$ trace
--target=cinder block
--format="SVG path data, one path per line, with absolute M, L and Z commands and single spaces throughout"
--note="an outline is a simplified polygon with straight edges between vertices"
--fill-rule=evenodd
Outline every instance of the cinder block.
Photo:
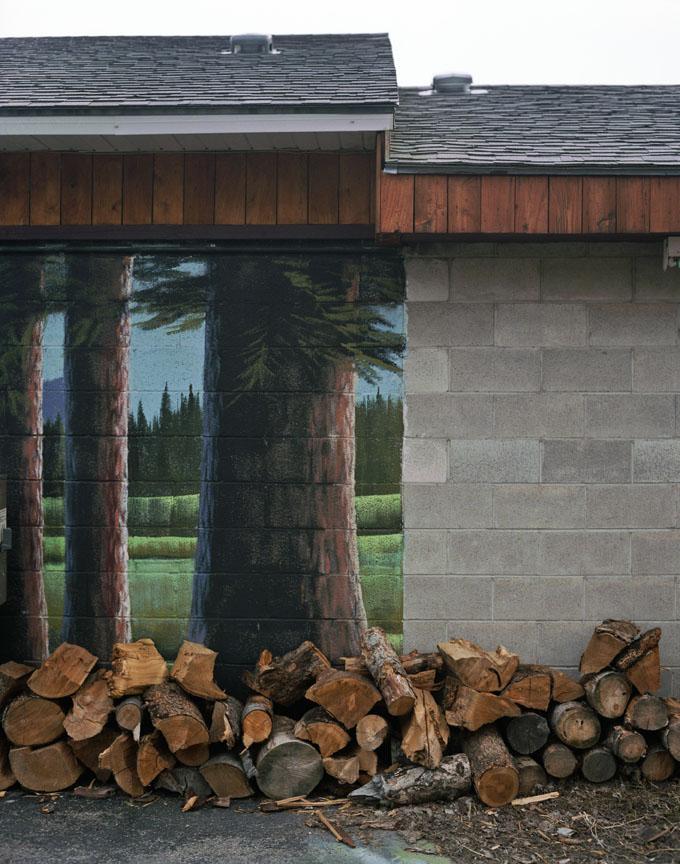
M 615 528 L 672 528 L 678 525 L 677 501 L 676 488 L 670 485 L 654 484 L 642 484 L 624 485 L 588 486 L 586 496 L 586 518 L 588 527 L 600 529 Z
M 514 620 L 529 619 L 538 621 L 571 620 L 582 621 L 584 616 L 584 602 L 583 577 L 575 577 L 547 579 L 541 577 L 513 577 L 511 578 L 495 578 L 494 583 L 494 620 Z
M 451 286 L 453 300 L 465 302 L 502 302 L 535 301 L 539 300 L 540 284 L 539 260 L 535 259 L 473 258 L 458 258 L 451 261 Z
M 675 616 L 675 577 L 636 577 L 624 576 L 622 577 L 595 577 L 585 579 L 585 613 L 588 618 L 602 619 L 609 618 L 628 619 L 636 621 L 645 618 L 662 618 L 669 615 Z
M 680 440 L 642 440 L 634 442 L 633 457 L 633 481 L 641 483 L 655 483 L 680 482 Z
M 677 344 L 677 306 L 670 304 L 604 304 L 589 307 L 589 344 L 603 346 L 646 346 L 673 345 Z
M 500 346 L 541 347 L 586 345 L 586 307 L 579 304 L 561 304 L 519 303 L 517 304 L 499 304 L 496 310 L 495 333 L 495 343 Z
M 634 350 L 634 363 L 633 390 L 640 392 L 675 392 L 680 391 L 680 348 L 664 347 L 666 348 L 639 348 Z
M 485 484 L 410 484 L 404 484 L 403 493 L 404 523 L 407 528 L 475 528 L 490 527 L 492 523 L 492 487 Z
M 425 393 L 438 393 L 448 391 L 449 375 L 448 352 L 441 348 L 423 348 L 409 350 L 404 360 L 404 386 L 406 394 Z
M 480 395 L 422 394 L 410 396 L 407 401 L 407 410 L 405 418 L 406 434 L 416 437 L 475 438 L 488 434 L 493 422 L 493 397 Z
M 449 261 L 429 258 L 405 258 L 406 294 L 408 300 L 424 302 L 431 301 L 445 301 L 449 299 Z
M 611 391 L 630 391 L 632 372 L 631 350 L 626 349 L 557 348 L 559 349 L 544 349 L 542 353 L 542 389 L 550 391 L 577 391 L 588 392 Z
M 680 302 L 680 269 L 674 268 L 664 270 L 662 264 L 662 255 L 660 252 L 658 256 L 635 259 L 635 300 L 640 302 L 661 301 Z
M 497 392 L 540 391 L 541 365 L 540 351 L 536 349 L 487 348 L 454 348 L 449 353 L 450 376 L 449 389 L 453 391 Z
M 643 632 L 658 626 L 662 631 L 660 647 L 662 660 L 662 664 L 675 664 L 675 658 L 680 657 L 680 622 L 671 619 L 670 610 L 669 613 L 664 615 L 660 618 L 647 620 L 636 619 L 636 622 Z
M 437 643 L 446 640 L 447 622 L 443 620 L 411 620 L 405 619 L 403 623 L 403 633 L 404 649 L 407 653 L 412 650 L 425 651 L 432 651 L 436 650 Z
M 403 447 L 402 464 L 402 478 L 405 483 L 441 483 L 446 482 L 448 473 L 447 442 L 443 440 L 405 438 Z
M 494 397 L 494 434 L 501 438 L 582 437 L 584 430 L 584 410 L 583 397 L 579 394 L 566 394 L 539 393 L 531 394 L 498 395 Z
M 581 655 L 595 627 L 600 621 L 591 620 L 582 622 L 568 621 L 552 621 L 540 622 L 536 625 L 537 633 L 537 652 L 540 663 L 556 666 L 578 666 Z
M 647 242 L 633 241 L 592 241 L 587 244 L 587 254 L 596 257 L 655 257 L 661 261 L 662 249 L 662 242 L 656 240 Z
M 632 537 L 632 574 L 646 574 L 653 575 L 680 574 L 680 530 L 676 529 L 661 531 L 651 531 L 633 532 Z
M 540 529 L 551 528 L 576 529 L 585 527 L 586 502 L 585 487 L 579 486 L 536 484 L 508 484 L 494 487 L 493 500 L 494 524 L 495 528 L 529 528 Z
M 546 576 L 575 575 L 615 575 L 631 573 L 630 555 L 630 540 L 628 532 L 620 531 L 542 531 L 539 535 L 539 552 L 536 572 Z
M 675 433 L 675 396 L 666 395 L 621 394 L 623 395 L 598 395 L 586 396 L 586 436 L 596 438 L 651 438 L 672 437 Z
M 431 619 L 492 620 L 493 579 L 489 578 L 438 576 L 409 576 L 404 578 L 404 617 L 412 619 Z
M 498 255 L 502 257 L 525 257 L 541 259 L 555 257 L 562 258 L 566 257 L 577 258 L 585 256 L 587 249 L 587 244 L 579 241 L 557 242 L 527 242 L 523 239 L 522 242 L 502 242 L 497 244 Z
M 404 532 L 404 575 L 438 575 L 447 573 L 446 561 L 447 547 L 447 532 L 438 530 L 420 530 L 410 529 Z
M 540 473 L 540 443 L 535 440 L 459 440 L 451 441 L 449 451 L 451 480 L 455 482 L 499 483 L 538 482 Z
M 432 303 L 408 302 L 408 338 L 410 347 L 446 347 L 482 345 L 493 345 L 493 304 Z
M 461 575 L 479 574 L 484 575 L 517 575 L 537 572 L 538 532 L 486 530 L 462 530 L 448 532 L 448 572 Z
M 490 622 L 458 621 L 449 621 L 447 629 L 447 639 L 462 638 L 471 641 L 487 649 L 492 650 L 499 645 L 505 646 L 508 650 L 518 653 L 524 663 L 534 663 L 539 662 L 537 632 L 537 623 L 523 619 L 516 621 L 494 621 Z
M 631 480 L 631 441 L 619 441 L 556 439 L 544 441 L 542 447 L 542 469 L 541 478 L 543 482 L 566 483 L 625 483 Z
M 459 242 L 443 241 L 445 242 L 426 242 L 404 247 L 404 258 L 419 257 L 458 258 L 456 257 L 492 257 L 496 255 L 496 244 L 492 242 L 481 242 L 477 241 Z
M 632 299 L 632 258 L 606 258 L 588 257 L 586 258 L 548 258 L 543 263 L 543 271 L 541 295 L 544 301 L 619 302 Z

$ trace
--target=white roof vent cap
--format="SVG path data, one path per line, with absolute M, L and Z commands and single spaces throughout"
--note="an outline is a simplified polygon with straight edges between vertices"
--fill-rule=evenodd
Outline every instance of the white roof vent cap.
M 432 91 L 439 93 L 462 93 L 469 92 L 473 80 L 471 75 L 467 74 L 453 73 L 449 73 L 433 76 Z
M 272 36 L 264 34 L 254 34 L 244 34 L 234 35 L 230 37 L 230 51 L 234 54 L 267 54 L 276 53 L 274 50 Z

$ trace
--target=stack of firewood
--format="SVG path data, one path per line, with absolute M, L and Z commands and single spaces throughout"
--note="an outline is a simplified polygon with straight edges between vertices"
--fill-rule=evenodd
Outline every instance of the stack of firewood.
M 395 804 L 454 798 L 474 787 L 482 802 L 496 807 L 544 786 L 550 778 L 565 778 L 579 771 L 589 780 L 599 782 L 637 770 L 649 780 L 665 780 L 674 773 L 680 754 L 680 702 L 653 695 L 660 687 L 659 629 L 641 633 L 632 622 L 607 620 L 597 627 L 581 659 L 581 682 L 547 666 L 520 665 L 519 657 L 501 646 L 491 652 L 460 638 L 440 644 L 436 653 L 397 656 L 383 631 L 373 627 L 363 634 L 361 656 L 345 658 L 338 669 L 309 641 L 278 659 L 265 650 L 244 680 L 251 693 L 244 703 L 224 692 L 213 680 L 216 653 L 202 645 L 184 642 L 170 671 L 150 639 L 115 645 L 109 670 L 96 669 L 97 659 L 83 648 L 64 642 L 38 669 L 11 661 L 0 666 L 0 791 L 18 783 L 27 790 L 52 793 L 73 786 L 87 770 L 95 783 L 113 780 L 127 795 L 140 796 L 152 786 L 190 797 L 223 800 L 250 796 L 258 790 L 274 801 L 308 795 L 324 781 L 327 792 L 350 791 L 351 799 Z

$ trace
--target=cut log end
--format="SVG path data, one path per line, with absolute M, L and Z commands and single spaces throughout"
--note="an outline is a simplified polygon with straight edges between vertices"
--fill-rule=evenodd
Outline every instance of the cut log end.
M 97 662 L 97 658 L 84 648 L 64 642 L 60 645 L 28 679 L 28 686 L 34 693 L 45 698 L 56 699 L 72 695 L 81 687 Z
M 12 772 L 21 786 L 32 791 L 49 793 L 61 791 L 73 785 L 84 771 L 83 766 L 79 763 L 69 745 L 63 740 L 35 749 L 27 747 L 12 748 L 9 753 L 9 759 Z

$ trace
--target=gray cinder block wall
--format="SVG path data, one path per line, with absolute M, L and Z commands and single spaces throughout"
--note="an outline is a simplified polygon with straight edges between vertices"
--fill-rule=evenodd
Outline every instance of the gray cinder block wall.
M 574 668 L 595 623 L 606 617 L 630 617 L 644 626 L 661 625 L 665 688 L 680 693 L 680 627 L 677 596 L 680 577 L 680 270 L 663 272 L 661 243 L 547 243 L 449 244 L 416 247 L 407 253 L 408 354 L 405 363 L 406 415 L 403 477 L 405 538 L 405 647 L 426 649 L 443 638 L 461 636 L 491 647 L 501 643 L 520 652 L 524 660 Z

